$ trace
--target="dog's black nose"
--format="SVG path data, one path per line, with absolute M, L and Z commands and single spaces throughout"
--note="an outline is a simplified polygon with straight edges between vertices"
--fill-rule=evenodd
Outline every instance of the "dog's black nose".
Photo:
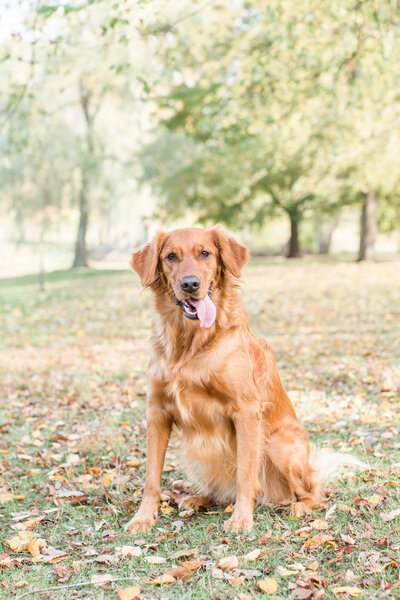
M 201 284 L 201 283 L 198 277 L 194 276 L 186 276 L 182 278 L 180 282 L 180 286 L 183 291 L 187 293 L 191 293 L 196 292 L 199 288 Z

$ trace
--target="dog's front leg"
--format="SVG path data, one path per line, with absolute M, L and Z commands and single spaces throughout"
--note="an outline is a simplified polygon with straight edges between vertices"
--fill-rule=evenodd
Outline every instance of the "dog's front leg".
M 257 407 L 246 407 L 234 414 L 233 420 L 236 432 L 237 454 L 236 495 L 236 501 L 233 513 L 229 520 L 226 521 L 225 526 L 227 529 L 236 532 L 242 530 L 251 530 L 253 526 L 253 515 L 257 481 L 259 466 L 260 444 L 261 428 L 261 414 Z
M 172 422 L 168 414 L 159 403 L 152 401 L 150 396 L 148 405 L 147 418 L 147 449 L 146 480 L 143 498 L 139 509 L 135 516 L 125 527 L 126 531 L 135 532 L 149 531 L 156 519 L 160 500 L 160 491 L 161 475 L 166 451 L 172 427 Z

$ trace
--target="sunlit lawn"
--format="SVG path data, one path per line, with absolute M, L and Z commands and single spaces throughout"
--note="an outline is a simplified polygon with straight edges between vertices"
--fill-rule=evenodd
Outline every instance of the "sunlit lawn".
M 399 597 L 400 516 L 392 512 L 399 508 L 400 420 L 400 262 L 368 264 L 312 260 L 287 262 L 257 259 L 245 269 L 243 295 L 253 329 L 270 341 L 276 352 L 281 377 L 314 443 L 323 448 L 354 453 L 372 466 L 372 470 L 340 478 L 330 484 L 322 507 L 302 520 L 290 518 L 284 510 L 257 509 L 255 531 L 237 536 L 224 533 L 225 507 L 192 516 L 180 516 L 174 500 L 182 489 L 172 483 L 184 476 L 179 469 L 179 437 L 172 438 L 163 479 L 163 513 L 153 533 L 135 538 L 122 529 L 141 499 L 145 457 L 145 370 L 149 352 L 148 337 L 151 319 L 149 296 L 140 291 L 136 276 L 128 271 L 93 271 L 61 272 L 48 276 L 45 292 L 39 292 L 36 279 L 28 277 L 0 282 L 0 365 L 1 371 L 0 440 L 0 598 L 17 598 L 37 588 L 60 587 L 28 598 L 117 598 L 117 590 L 138 584 L 142 598 L 225 599 L 248 593 L 250 598 L 269 597 L 257 587 L 260 580 L 275 579 L 278 586 L 273 598 L 371 598 Z M 182 561 L 200 560 L 191 578 L 159 586 L 151 582 Z M 235 570 L 220 570 L 215 563 L 225 556 L 237 556 L 239 563 Z M 91 578 L 109 574 L 114 580 L 95 587 Z M 242 557 L 257 548 L 262 551 L 254 561 Z M 186 556 L 175 555 L 181 550 L 194 550 Z

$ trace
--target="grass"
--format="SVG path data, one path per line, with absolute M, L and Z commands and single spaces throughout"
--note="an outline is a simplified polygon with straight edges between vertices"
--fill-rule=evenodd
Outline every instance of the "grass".
M 148 295 L 140 292 L 137 279 L 131 272 L 79 270 L 48 274 L 45 291 L 40 293 L 34 276 L 0 281 L 0 351 L 1 385 L 0 416 L 0 599 L 16 598 L 35 589 L 61 585 L 60 589 L 29 595 L 28 599 L 117 598 L 117 589 L 139 584 L 141 597 L 180 599 L 234 598 L 239 593 L 255 598 L 268 597 L 256 583 L 271 577 L 278 585 L 274 598 L 309 597 L 375 599 L 400 597 L 398 554 L 400 546 L 400 516 L 385 521 L 385 515 L 399 507 L 400 419 L 400 294 L 398 261 L 370 265 L 314 260 L 285 262 L 257 259 L 245 269 L 243 295 L 253 330 L 269 339 L 276 352 L 280 374 L 313 443 L 323 448 L 354 453 L 372 465 L 370 471 L 340 477 L 329 485 L 321 508 L 301 520 L 291 519 L 285 510 L 256 509 L 256 526 L 252 533 L 236 535 L 224 533 L 225 507 L 187 517 L 180 516 L 172 500 L 164 504 L 163 512 L 152 534 L 133 537 L 122 529 L 139 502 L 144 479 L 146 366 L 149 350 L 147 338 L 151 320 Z M 202 567 L 194 571 L 192 579 L 158 587 L 149 582 L 186 558 L 173 558 L 177 551 L 197 548 Z M 165 492 L 183 475 L 179 469 L 179 437 L 171 438 L 162 485 Z M 44 539 L 48 546 L 35 558 L 35 544 L 15 553 L 6 542 L 30 527 L 35 539 Z M 240 570 L 231 574 L 246 577 L 236 591 L 216 565 L 220 557 L 237 555 Z M 120 581 L 70 588 L 61 587 L 91 580 L 94 575 L 109 574 Z M 143 556 L 119 558 L 117 547 L 140 546 Z M 258 547 L 263 552 L 253 563 L 240 557 Z M 147 562 L 151 555 L 166 559 L 161 565 Z M 62 553 L 59 559 L 49 547 Z M 336 589 L 350 586 L 351 592 Z

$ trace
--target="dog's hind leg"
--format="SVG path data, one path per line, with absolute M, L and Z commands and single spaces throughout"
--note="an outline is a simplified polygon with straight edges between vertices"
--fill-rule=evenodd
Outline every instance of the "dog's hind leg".
M 265 447 L 268 457 L 282 476 L 287 488 L 289 495 L 291 513 L 295 516 L 302 516 L 319 505 L 319 484 L 310 463 L 310 451 L 307 433 L 302 425 L 293 419 L 289 419 L 270 435 Z M 287 504 L 287 497 L 280 500 Z
M 186 511 L 195 512 L 202 508 L 208 508 L 213 504 L 211 499 L 207 496 L 191 495 L 193 496 L 187 496 L 179 502 L 179 511 L 181 512 Z

